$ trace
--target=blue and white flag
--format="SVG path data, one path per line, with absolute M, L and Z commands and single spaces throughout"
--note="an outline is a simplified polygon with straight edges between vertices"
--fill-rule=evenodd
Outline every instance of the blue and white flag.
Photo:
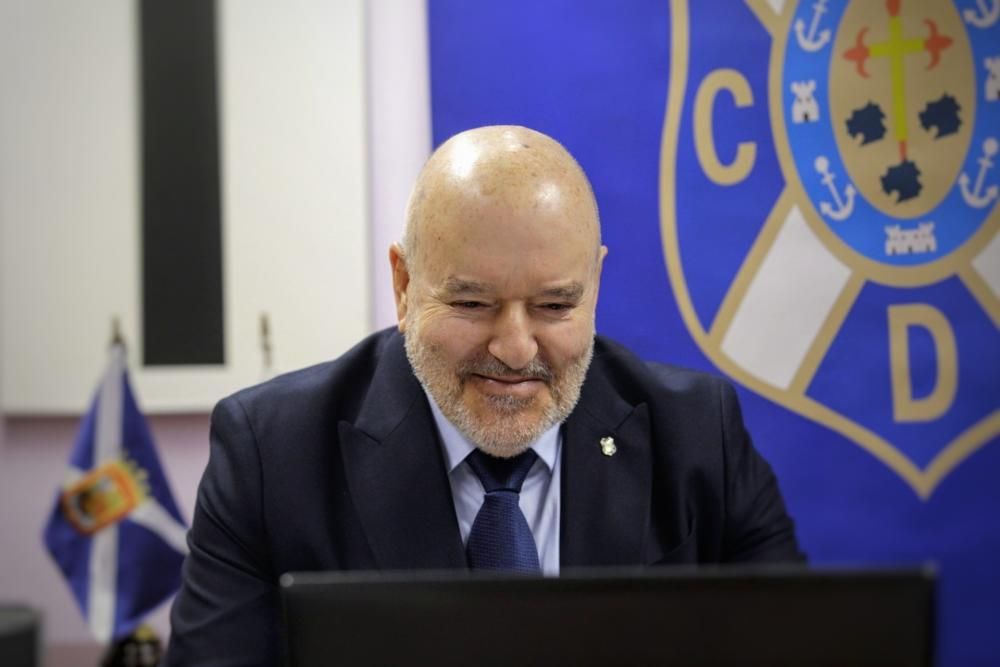
M 129 634 L 148 613 L 179 589 L 182 560 L 187 552 L 185 525 L 172 496 L 158 458 L 148 426 L 135 401 L 128 381 L 123 347 L 116 345 L 112 349 L 110 362 L 90 408 L 81 425 L 70 458 L 65 482 L 57 495 L 54 509 L 44 532 L 44 542 L 65 577 L 95 638 L 103 644 Z
M 646 357 L 726 374 L 737 383 L 754 442 L 775 468 L 803 546 L 815 564 L 939 564 L 939 658 L 943 664 L 1000 664 L 1000 577 L 996 572 L 1000 543 L 1000 248 L 1000 0 L 509 0 L 505 2 L 428 1 L 433 143 L 480 124 L 522 124 L 548 133 L 566 145 L 593 179 L 609 254 L 604 266 L 596 327 Z

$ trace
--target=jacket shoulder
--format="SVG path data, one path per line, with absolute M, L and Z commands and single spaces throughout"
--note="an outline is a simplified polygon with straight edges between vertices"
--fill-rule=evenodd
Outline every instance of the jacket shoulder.
M 318 417 L 326 419 L 350 419 L 360 408 L 379 362 L 396 334 L 395 329 L 386 329 L 368 336 L 336 359 L 286 373 L 259 384 L 238 391 L 220 401 L 215 410 L 239 408 L 256 421 L 279 415 L 283 422 L 300 419 L 309 420 Z
M 720 396 L 728 398 L 736 393 L 729 381 L 717 375 L 661 362 L 643 360 L 621 344 L 603 336 L 598 336 L 595 344 L 594 363 L 595 369 L 606 377 L 616 391 L 632 404 L 636 404 L 665 397 L 675 400 L 687 398 L 691 400 L 702 401 L 708 396 Z

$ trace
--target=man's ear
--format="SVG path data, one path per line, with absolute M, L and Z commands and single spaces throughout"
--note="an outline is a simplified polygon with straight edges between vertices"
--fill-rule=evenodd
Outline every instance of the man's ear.
M 596 306 L 600 288 L 600 283 L 604 260 L 608 253 L 608 247 L 602 244 L 599 249 L 598 256 L 596 261 L 594 278 L 595 286 L 595 296 L 594 301 L 595 311 L 596 313 Z
M 408 309 L 407 290 L 410 280 L 410 275 L 404 250 L 397 242 L 389 247 L 389 260 L 391 265 L 393 289 L 397 313 L 398 327 L 401 332 L 405 331 L 406 325 L 406 317 Z

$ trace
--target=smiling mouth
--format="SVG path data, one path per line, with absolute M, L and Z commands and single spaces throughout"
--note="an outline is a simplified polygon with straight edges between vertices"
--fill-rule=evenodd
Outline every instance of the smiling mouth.
M 477 377 L 495 382 L 510 384 L 515 384 L 525 382 L 530 382 L 534 381 L 541 382 L 541 378 L 533 376 L 520 377 L 504 376 L 497 377 L 489 375 L 475 374 Z
M 525 396 L 534 394 L 541 388 L 545 386 L 545 381 L 535 376 L 520 377 L 514 376 L 495 376 L 472 374 L 470 378 L 480 391 L 488 394 L 521 395 Z

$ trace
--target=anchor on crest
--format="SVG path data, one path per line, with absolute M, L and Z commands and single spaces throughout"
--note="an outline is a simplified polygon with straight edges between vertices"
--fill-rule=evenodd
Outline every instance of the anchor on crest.
M 836 221 L 843 221 L 852 214 L 856 190 L 850 183 L 845 187 L 842 198 L 841 194 L 833 184 L 835 177 L 830 171 L 829 159 L 821 155 L 814 162 L 815 169 L 822 177 L 821 181 L 829 190 L 833 199 L 835 206 L 826 201 L 819 202 L 820 210 L 822 214 Z
M 974 9 L 970 8 L 965 9 L 963 13 L 963 17 L 967 23 L 978 28 L 987 28 L 995 24 L 1000 17 L 1000 0 L 976 0 L 978 12 Z
M 815 52 L 823 48 L 829 41 L 831 37 L 831 31 L 827 28 L 817 32 L 822 15 L 828 11 L 826 7 L 827 0 L 817 0 L 813 7 L 813 14 L 809 26 L 808 33 L 806 33 L 805 21 L 801 18 L 796 20 L 794 28 L 797 40 L 801 48 L 808 52 Z
M 998 143 L 995 138 L 989 137 L 983 143 L 983 155 L 977 160 L 979 167 L 974 187 L 970 190 L 969 186 L 970 180 L 969 175 L 963 172 L 960 176 L 959 181 L 962 195 L 967 204 L 975 208 L 984 208 L 1000 195 L 1000 187 L 994 184 L 984 190 L 984 183 L 987 172 L 994 166 L 994 162 L 990 159 L 998 153 Z

